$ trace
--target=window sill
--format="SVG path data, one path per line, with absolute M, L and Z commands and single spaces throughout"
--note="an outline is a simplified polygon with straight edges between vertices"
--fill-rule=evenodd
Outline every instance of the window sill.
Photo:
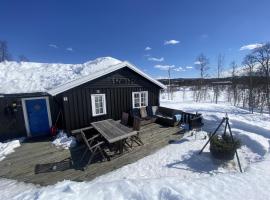
M 100 116 L 107 115 L 107 113 L 102 113 L 104 114 L 96 114 L 94 115 L 93 113 L 92 117 L 96 117 Z

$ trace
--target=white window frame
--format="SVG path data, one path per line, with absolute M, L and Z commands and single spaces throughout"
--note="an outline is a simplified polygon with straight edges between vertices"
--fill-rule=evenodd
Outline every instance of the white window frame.
M 132 92 L 132 107 L 135 108 L 139 108 L 148 106 L 148 91 L 139 91 L 137 92 Z M 139 105 L 141 106 L 137 107 L 135 105 L 135 94 L 139 94 Z M 142 94 L 145 94 L 145 104 L 146 105 L 142 106 L 142 102 L 141 100 Z
M 93 116 L 97 116 L 106 115 L 107 114 L 106 107 L 106 95 L 104 94 L 91 94 L 91 98 L 92 110 L 92 114 Z M 98 97 L 101 96 L 103 101 L 103 113 L 98 113 L 97 115 L 96 110 L 95 101 L 95 97 Z

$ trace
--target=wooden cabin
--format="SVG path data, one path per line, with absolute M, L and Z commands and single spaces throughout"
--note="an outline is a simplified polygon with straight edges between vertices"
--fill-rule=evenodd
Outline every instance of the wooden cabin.
M 54 125 L 67 131 L 87 126 L 92 122 L 110 118 L 117 120 L 120 119 L 122 112 L 127 112 L 131 109 L 149 105 L 159 105 L 159 98 L 160 90 L 166 88 L 163 84 L 152 78 L 127 61 L 115 65 L 109 66 L 101 71 L 97 72 L 63 84 L 44 92 L 13 94 L 0 94 L 0 140 L 23 136 L 33 137 L 50 134 L 50 128 Z

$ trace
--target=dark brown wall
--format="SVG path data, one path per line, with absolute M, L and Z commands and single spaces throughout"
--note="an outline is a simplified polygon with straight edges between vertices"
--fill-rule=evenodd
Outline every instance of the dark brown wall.
M 4 95 L 4 97 L 0 97 L 0 141 L 1 141 L 18 137 L 26 137 L 27 135 L 26 131 L 22 105 L 21 99 L 24 98 L 34 97 L 38 97 L 49 96 L 44 94 L 39 94 L 34 93 L 30 94 L 24 94 L 8 95 Z M 56 103 L 52 101 L 52 97 L 49 97 L 50 106 L 52 121 L 54 125 L 54 123 L 59 109 Z M 10 106 L 14 103 L 18 104 L 15 110 L 11 109 L 7 109 L 7 107 L 12 107 Z
M 21 101 L 17 98 L 13 97 L 9 98 L 0 98 L 0 140 L 3 140 L 11 138 L 26 136 L 26 133 L 24 120 L 23 113 L 21 105 Z M 11 105 L 16 102 L 18 106 L 16 109 L 17 110 L 11 109 Z
M 89 126 L 91 122 L 109 118 L 120 119 L 122 112 L 126 112 L 132 109 L 132 92 L 137 91 L 148 91 L 148 105 L 159 105 L 159 87 L 148 80 L 139 75 L 128 68 L 124 68 L 102 77 L 98 79 L 74 88 L 56 96 L 57 99 L 63 103 L 63 108 L 65 120 L 66 128 L 68 130 L 76 129 L 82 127 Z M 107 114 L 102 116 L 92 117 L 91 94 L 96 94 L 98 93 L 106 93 L 106 98 Z M 63 101 L 63 97 L 67 97 L 69 101 Z

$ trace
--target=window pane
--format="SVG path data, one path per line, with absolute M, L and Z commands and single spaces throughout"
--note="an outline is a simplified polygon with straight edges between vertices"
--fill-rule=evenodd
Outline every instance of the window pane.
M 94 109 L 96 110 L 96 114 L 100 114 L 99 109 L 98 108 Z
M 100 113 L 104 113 L 103 110 L 103 108 L 101 108 L 99 109 Z
M 103 107 L 103 101 L 101 101 L 99 105 L 101 107 Z
M 141 93 L 141 96 L 142 98 L 145 97 L 145 93 Z

